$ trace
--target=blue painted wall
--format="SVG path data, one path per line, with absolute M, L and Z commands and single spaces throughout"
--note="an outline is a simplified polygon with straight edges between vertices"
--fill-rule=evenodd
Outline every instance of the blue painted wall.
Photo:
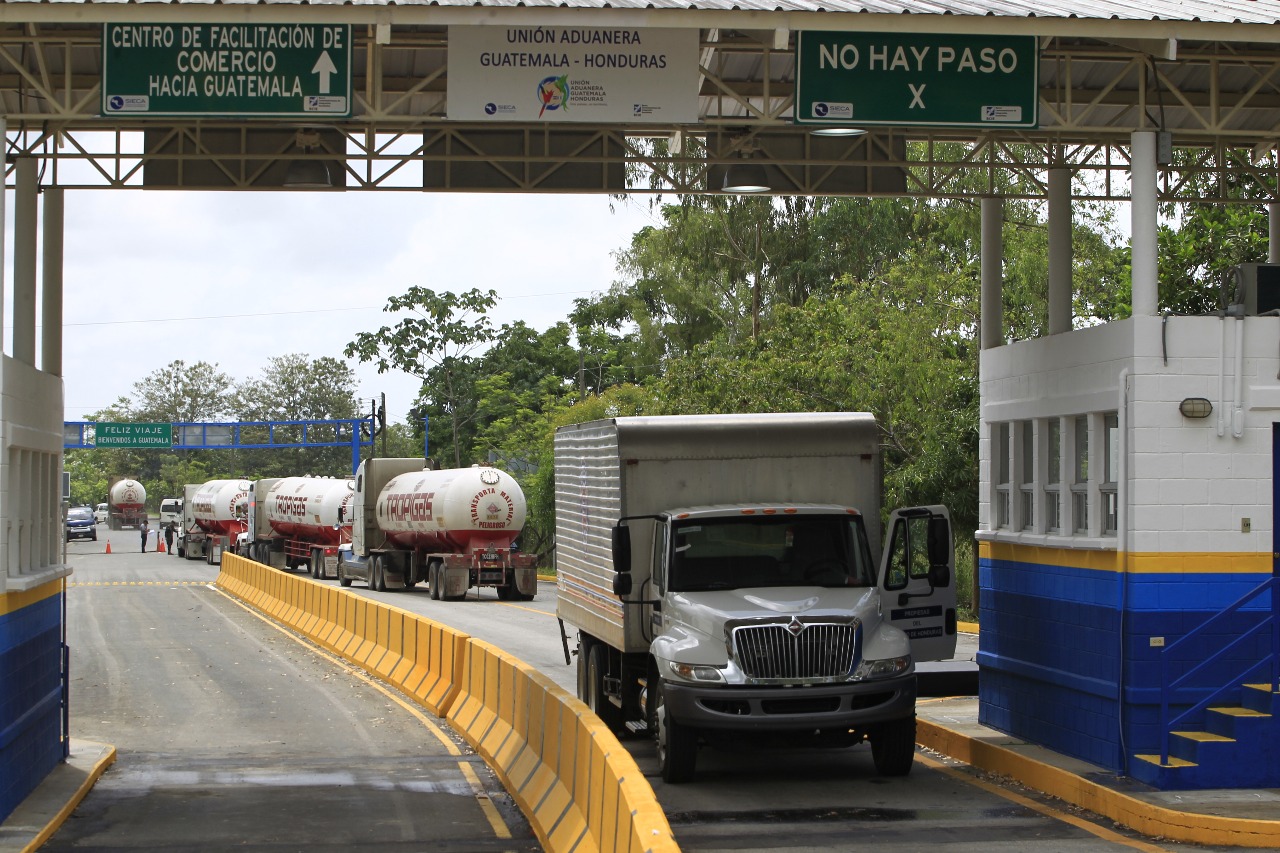
M 1116 772 L 1127 772 L 1131 755 L 1160 751 L 1160 648 L 1151 646 L 1151 637 L 1161 637 L 1168 646 L 1261 583 L 1268 576 L 1250 572 L 1160 572 L 1149 569 L 1126 574 L 1113 570 L 1064 566 L 1042 561 L 1065 552 L 1003 545 L 983 547 L 980 562 L 980 721 L 991 727 Z M 1238 615 L 1204 641 L 1211 645 L 1242 636 L 1262 618 L 1265 599 Z M 1221 673 L 1211 673 L 1175 697 L 1180 710 L 1202 697 Z M 1265 637 L 1235 653 L 1230 664 L 1241 666 L 1266 654 Z M 1179 654 L 1174 666 L 1176 676 L 1204 656 L 1200 647 Z
M 5 819 L 35 788 L 63 758 L 62 723 L 62 636 L 63 592 L 59 583 L 52 594 L 11 594 L 0 597 L 0 820 Z

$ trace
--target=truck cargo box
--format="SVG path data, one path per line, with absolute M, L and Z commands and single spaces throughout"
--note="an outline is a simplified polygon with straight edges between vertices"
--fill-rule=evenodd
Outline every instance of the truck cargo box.
M 557 611 L 560 618 L 624 652 L 644 652 L 649 646 L 637 611 L 624 620 L 624 606 L 612 590 L 611 530 L 618 519 L 687 506 L 768 502 L 833 504 L 855 508 L 863 514 L 874 560 L 879 560 L 882 486 L 878 428 L 872 415 L 864 413 L 771 413 L 617 418 L 561 427 L 555 437 L 556 562 L 559 587 Z M 636 590 L 642 591 L 650 574 L 653 522 L 633 521 L 632 526 L 632 574 Z

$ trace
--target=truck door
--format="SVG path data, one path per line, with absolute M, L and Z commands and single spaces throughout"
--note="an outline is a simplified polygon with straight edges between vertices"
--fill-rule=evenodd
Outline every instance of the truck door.
M 943 505 L 896 509 L 889 519 L 889 531 L 882 559 L 880 587 L 884 613 L 889 624 L 902 629 L 911 640 L 912 654 L 917 661 L 953 659 L 956 643 L 956 589 L 954 565 L 954 545 L 948 511 Z
M 365 463 L 361 462 L 355 480 L 355 496 L 353 500 L 347 507 L 347 513 L 352 513 L 348 518 L 351 524 L 352 556 L 362 556 L 367 554 L 365 546 L 365 538 L 366 520 L 364 516 L 365 501 L 366 471 Z

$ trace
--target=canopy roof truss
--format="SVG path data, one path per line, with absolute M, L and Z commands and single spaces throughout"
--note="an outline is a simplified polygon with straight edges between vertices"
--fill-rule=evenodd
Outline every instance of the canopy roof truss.
M 788 194 L 966 196 L 995 193 L 1042 198 L 1049 167 L 1075 170 L 1078 198 L 1125 199 L 1128 193 L 1128 149 L 1134 130 L 1168 131 L 1180 165 L 1161 172 L 1162 200 L 1226 201 L 1229 186 L 1248 185 L 1254 197 L 1276 197 L 1280 104 L 1280 53 L 1274 26 L 1205 25 L 1206 40 L 1186 21 L 1179 39 L 1148 37 L 1171 26 L 1118 26 L 1115 40 L 1073 33 L 1040 35 L 1039 128 L 879 127 L 860 137 L 823 141 L 791 123 L 795 78 L 794 31 L 700 26 L 699 122 L 680 126 L 469 124 L 446 120 L 448 27 L 440 24 L 354 25 L 354 117 L 325 124 L 321 148 L 301 156 L 293 140 L 297 122 L 255 119 L 140 118 L 99 115 L 103 20 L 172 20 L 174 5 L 80 4 L 79 21 L 97 11 L 101 19 L 89 24 L 63 20 L 66 4 L 0 4 L 0 105 L 8 121 L 9 161 L 26 154 L 43 160 L 42 183 L 73 188 L 157 187 L 279 190 L 282 168 L 300 157 L 322 159 L 346 176 L 344 190 L 685 193 L 705 192 L 715 186 L 715 173 L 746 152 L 770 166 Z M 307 20 L 331 22 L 337 13 L 372 20 L 378 8 L 271 6 L 251 6 L 255 14 L 311 13 Z M 1069 29 L 1052 19 L 965 19 L 969 30 L 1044 32 Z M 245 7 L 183 5 L 204 20 L 233 14 L 245 21 Z M 573 10 L 576 25 L 613 25 L 607 10 Z M 679 22 L 732 23 L 734 15 L 688 10 Z M 557 10 L 484 9 L 489 21 L 497 13 L 554 15 Z M 821 27 L 845 16 L 867 25 L 868 16 L 826 14 Z M 912 15 L 911 27 L 930 16 Z

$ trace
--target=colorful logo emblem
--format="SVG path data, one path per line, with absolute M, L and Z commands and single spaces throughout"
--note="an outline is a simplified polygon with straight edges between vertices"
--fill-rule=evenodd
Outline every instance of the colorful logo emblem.
M 539 119 L 548 110 L 567 109 L 570 94 L 568 81 L 566 75 L 558 77 L 547 77 L 540 82 L 537 88 L 537 96 L 541 105 Z

